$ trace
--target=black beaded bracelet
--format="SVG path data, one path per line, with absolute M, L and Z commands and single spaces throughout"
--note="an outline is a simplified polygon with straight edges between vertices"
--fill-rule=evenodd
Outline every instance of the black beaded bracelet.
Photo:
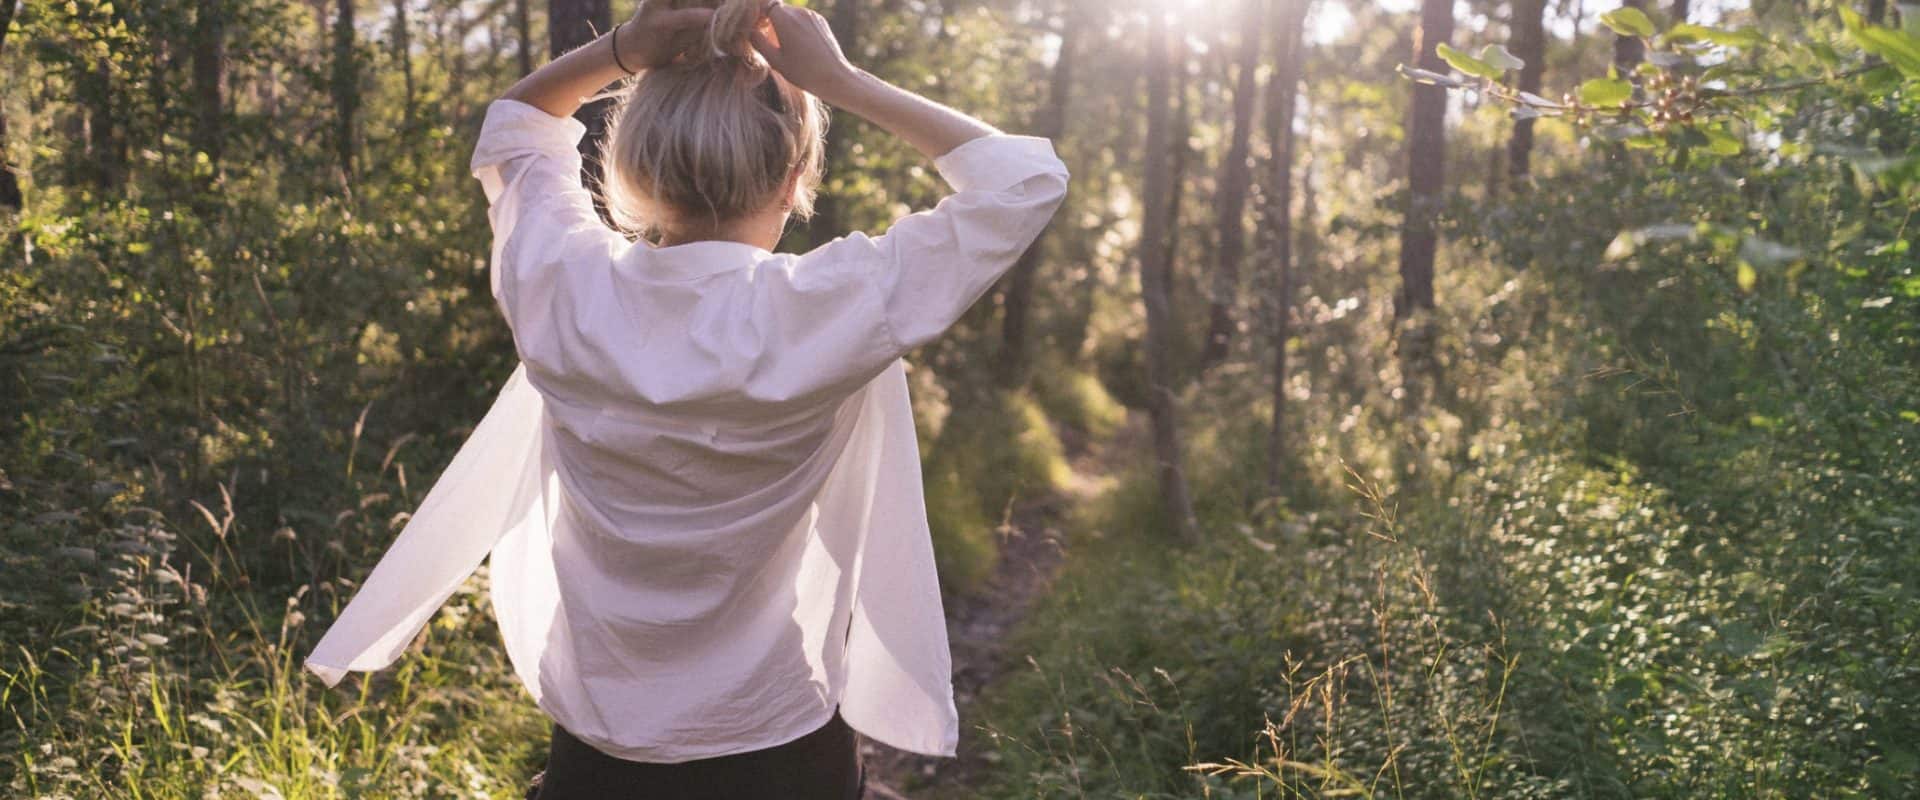
M 636 74 L 635 70 L 627 68 L 621 60 L 618 45 L 618 32 L 624 23 L 616 24 L 612 30 L 610 39 L 613 55 L 613 59 L 617 67 L 630 76 Z

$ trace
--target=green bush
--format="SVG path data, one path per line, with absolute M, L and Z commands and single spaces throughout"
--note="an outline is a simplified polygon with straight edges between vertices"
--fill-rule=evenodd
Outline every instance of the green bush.
M 1052 420 L 1092 440 L 1104 440 L 1113 436 L 1126 421 L 1127 411 L 1106 389 L 1097 376 L 1086 371 L 1057 364 L 1047 364 L 1035 370 L 1032 377 L 1033 398 Z

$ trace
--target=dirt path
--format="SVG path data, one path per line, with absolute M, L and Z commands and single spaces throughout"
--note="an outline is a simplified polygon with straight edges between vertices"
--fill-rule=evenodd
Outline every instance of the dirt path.
M 984 689 L 1020 661 L 1021 654 L 1007 653 L 1007 636 L 1052 586 L 1066 555 L 1066 540 L 1060 524 L 1073 503 L 1088 501 L 1109 486 L 1112 467 L 1102 456 L 1117 449 L 1117 443 L 1088 444 L 1070 439 L 1067 431 L 1060 431 L 1069 451 L 1072 476 L 1065 490 L 1017 502 L 1008 521 L 1000 527 L 1000 557 L 993 573 L 979 590 L 955 603 L 948 611 L 949 638 L 953 657 L 955 701 L 962 719 L 957 759 L 926 758 L 867 740 L 862 749 L 868 765 L 868 797 L 872 800 L 900 800 L 917 796 L 912 787 L 968 786 L 985 763 L 969 713 Z

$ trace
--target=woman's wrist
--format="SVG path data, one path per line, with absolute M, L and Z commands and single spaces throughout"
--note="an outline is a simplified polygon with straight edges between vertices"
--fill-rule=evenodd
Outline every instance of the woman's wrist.
M 643 53 L 640 47 L 639 37 L 640 31 L 623 30 L 629 19 L 613 25 L 606 37 L 609 41 L 606 49 L 610 52 L 614 66 L 628 76 L 636 75 L 638 70 L 635 66 Z
M 849 65 L 846 72 L 816 93 L 827 104 L 865 118 L 874 113 L 884 92 L 892 87 L 882 79 L 856 66 Z

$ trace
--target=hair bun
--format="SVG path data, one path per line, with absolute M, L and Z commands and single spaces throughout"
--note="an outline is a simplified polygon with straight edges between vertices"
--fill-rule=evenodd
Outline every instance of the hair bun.
M 650 2 L 664 2 L 669 9 L 707 8 L 715 12 L 706 31 L 686 31 L 677 35 L 674 52 L 680 52 L 679 62 L 686 64 L 701 64 L 739 57 L 752 65 L 761 61 L 751 44 L 751 35 L 761 20 L 762 0 L 646 0 Z

